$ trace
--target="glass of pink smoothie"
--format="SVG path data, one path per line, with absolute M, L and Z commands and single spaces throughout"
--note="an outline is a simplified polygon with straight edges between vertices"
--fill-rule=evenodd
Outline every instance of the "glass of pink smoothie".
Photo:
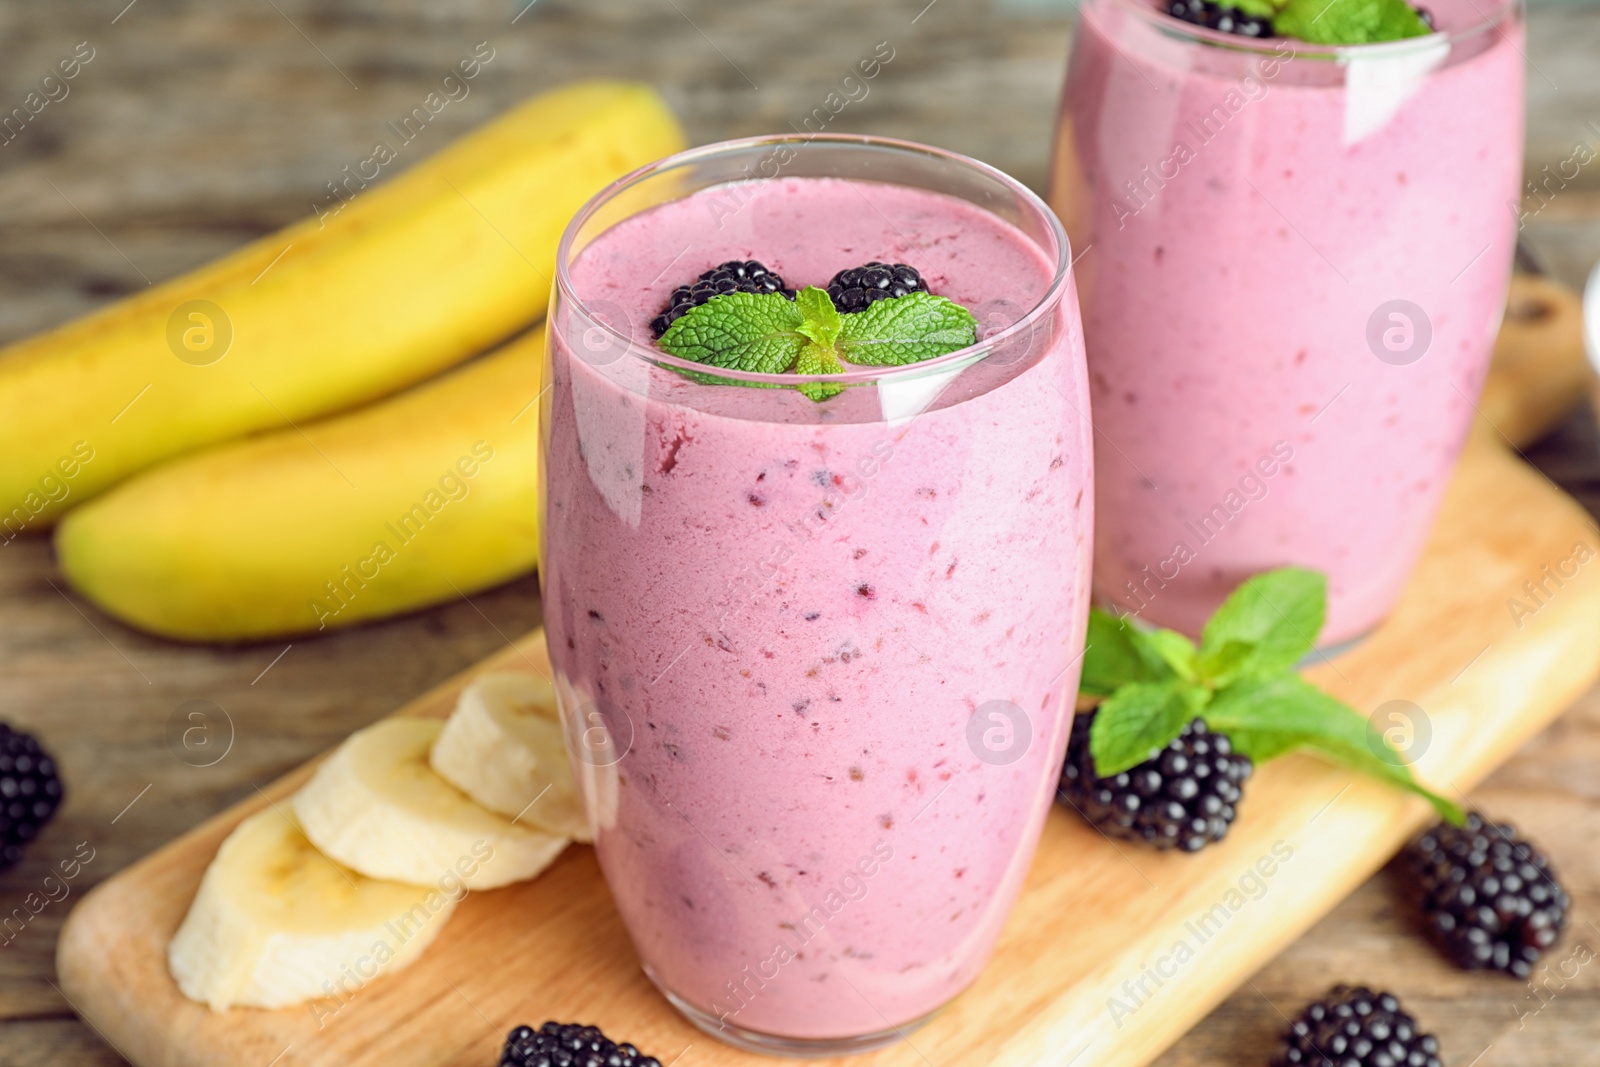
M 890 1043 L 971 984 L 990 955 L 1028 867 L 1060 773 L 1087 613 L 1093 469 L 1083 353 L 1066 236 L 1045 203 L 999 171 L 947 152 L 877 138 L 756 138 L 693 150 L 636 172 L 596 198 L 572 221 L 559 251 L 543 406 L 543 582 L 548 638 L 576 773 L 588 803 L 600 864 L 648 976 L 688 1018 L 714 1035 L 756 1050 L 823 1055 Z M 758 260 L 792 287 L 825 286 L 836 272 L 873 261 L 912 264 L 934 292 L 971 308 L 980 321 L 978 344 L 921 363 L 812 377 L 722 370 L 672 357 L 653 342 L 651 325 L 675 287 L 728 260 Z M 846 387 L 819 403 L 794 387 L 803 381 Z
M 1524 83 L 1521 10 L 1516 0 L 1427 0 L 1438 33 L 1390 43 L 1337 47 L 1221 34 L 1170 17 L 1148 0 L 1084 0 L 1067 79 L 1049 195 L 1076 246 L 1097 438 L 1096 597 L 1158 625 L 1195 633 L 1228 592 L 1251 574 L 1290 563 L 1320 569 L 1330 578 L 1327 643 L 1347 641 L 1372 629 L 1390 609 L 1421 549 L 1471 420 L 1501 315 L 1512 258 L 1521 178 Z

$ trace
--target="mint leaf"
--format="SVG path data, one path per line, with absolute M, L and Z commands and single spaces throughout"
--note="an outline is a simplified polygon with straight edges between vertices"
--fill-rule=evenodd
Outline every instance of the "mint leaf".
M 795 368 L 796 374 L 807 375 L 840 373 L 844 370 L 837 357 L 835 348 L 841 325 L 841 316 L 826 291 L 815 287 L 806 287 L 796 294 L 795 304 L 805 318 L 798 331 L 812 342 L 800 349 Z M 844 387 L 838 383 L 806 382 L 796 387 L 810 399 L 819 402 L 842 392 Z
M 1185 681 L 1193 682 L 1197 679 L 1196 662 L 1196 646 L 1185 636 L 1173 630 L 1157 629 L 1158 630 L 1137 632 L 1137 639 L 1148 649 Z
M 1321 573 L 1301 568 L 1285 568 L 1253 576 L 1236 589 L 1204 626 L 1197 668 L 1201 677 L 1220 687 L 1242 677 L 1268 675 L 1291 669 L 1312 650 L 1325 619 L 1326 579 Z
M 1126 616 L 1118 616 L 1093 606 L 1089 615 L 1079 692 L 1094 696 L 1107 696 L 1128 683 L 1164 681 L 1175 676 L 1187 681 L 1196 681 L 1194 645 L 1186 636 L 1170 630 L 1144 631 L 1133 625 Z
M 1465 818 L 1459 806 L 1419 784 L 1406 763 L 1365 716 L 1295 675 L 1288 673 L 1269 678 L 1248 678 L 1219 691 L 1200 713 L 1209 728 L 1228 735 L 1234 748 L 1258 764 L 1294 749 L 1307 749 L 1325 758 L 1426 798 L 1444 818 L 1459 826 Z
M 976 342 L 976 319 L 964 308 L 947 299 L 920 292 L 877 301 L 864 312 L 842 316 L 825 290 L 807 286 L 791 301 L 780 294 L 735 292 L 718 295 L 685 313 L 668 328 L 657 343 L 673 356 L 721 368 L 772 374 L 797 373 L 803 375 L 843 373 L 842 356 L 865 366 L 898 366 L 946 354 Z M 843 392 L 842 383 L 806 382 L 793 386 L 815 402 Z M 771 385 L 767 383 L 738 383 L 685 371 L 692 379 L 717 384 Z
M 1334 45 L 1374 43 L 1428 35 L 1433 32 L 1406 0 L 1288 0 L 1272 21 L 1277 36 L 1296 38 L 1309 43 Z
M 1097 777 L 1110 777 L 1144 762 L 1178 736 L 1184 727 L 1205 703 L 1209 694 L 1204 688 L 1177 679 L 1158 683 L 1132 683 L 1121 687 L 1100 706 L 1090 730 L 1090 749 Z
M 844 370 L 831 348 L 814 342 L 805 345 L 800 351 L 795 369 L 798 374 L 809 375 L 839 373 Z M 843 392 L 844 388 L 842 384 L 830 382 L 803 382 L 796 387 L 811 400 L 819 402 Z
M 1092 607 L 1089 614 L 1086 642 L 1080 680 L 1080 692 L 1093 696 L 1108 696 L 1128 683 L 1161 681 L 1172 676 L 1171 668 L 1158 657 L 1147 655 L 1147 647 L 1139 639 L 1141 633 L 1125 618 L 1116 616 L 1097 607 Z
M 839 336 L 841 356 L 852 363 L 868 366 L 899 366 L 941 356 L 976 343 L 977 321 L 967 309 L 944 297 L 922 292 L 913 292 L 901 297 L 877 300 L 865 310 L 844 317 Z
M 841 329 L 843 319 L 825 290 L 815 287 L 805 287 L 796 294 L 794 305 L 804 320 L 798 331 L 832 356 Z M 837 367 L 837 358 L 830 360 Z
M 1275 3 L 1270 0 L 1218 0 L 1220 6 L 1241 11 L 1245 14 L 1271 20 L 1282 6 L 1283 0 Z
M 1090 609 L 1079 691 L 1092 696 L 1107 696 L 1128 683 L 1165 681 L 1175 677 L 1188 681 L 1195 681 L 1195 646 L 1185 636 L 1170 630 L 1145 631 L 1136 627 L 1124 616 L 1117 616 L 1098 608 Z
M 678 318 L 658 340 L 661 347 L 675 356 L 721 368 L 766 373 L 784 373 L 794 366 L 802 347 L 809 341 L 801 331 L 806 319 L 797 304 L 777 294 L 733 293 L 721 294 Z

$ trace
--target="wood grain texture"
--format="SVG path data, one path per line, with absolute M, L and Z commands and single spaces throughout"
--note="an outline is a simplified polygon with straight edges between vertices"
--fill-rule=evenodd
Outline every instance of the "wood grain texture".
M 1591 392 L 1596 382 L 1583 345 L 1581 299 L 1577 293 L 1551 278 L 1519 273 L 1513 279 L 1507 302 L 1506 328 L 1499 335 L 1494 356 L 1494 372 L 1488 378 L 1477 406 L 1478 419 L 1512 448 L 1520 448 L 1542 439 Z
M 1430 813 L 1423 802 L 1311 757 L 1291 756 L 1264 766 L 1250 783 L 1240 819 L 1224 842 L 1197 855 L 1149 854 L 1119 847 L 1060 809 L 1052 813 L 1024 892 L 992 963 L 969 991 L 909 1040 L 856 1062 L 877 1065 L 1002 1062 L 1137 1067 L 1147 1064 L 1268 960 L 1367 879 Z M 308 765 L 101 885 L 74 910 L 61 939 L 57 965 L 65 994 L 97 1029 L 138 1067 L 252 1067 L 280 1056 L 285 1064 L 408 1067 L 489 1063 L 498 1037 L 519 1020 L 586 1018 L 666 1059 L 698 1038 L 642 977 L 589 849 L 575 847 L 535 882 L 470 897 L 422 961 L 396 976 L 374 981 L 347 999 L 276 1011 L 211 1012 L 182 998 L 166 973 L 164 949 L 219 842 L 241 818 L 302 785 Z M 1594 538 L 1580 508 L 1484 436 L 1475 437 L 1446 497 L 1443 518 L 1396 612 L 1366 643 L 1309 671 L 1315 682 L 1368 710 L 1395 698 L 1410 701 L 1421 724 L 1412 754 L 1426 779 L 1462 796 L 1600 677 L 1600 570 L 1581 570 L 1533 614 L 1519 619 L 1506 607 L 1525 579 Z M 538 634 L 493 657 L 486 666 L 546 670 Z M 463 681 L 458 677 L 407 706 L 399 714 L 444 715 Z M 700 1039 L 694 1062 L 710 1066 L 760 1063 L 761 1059 Z

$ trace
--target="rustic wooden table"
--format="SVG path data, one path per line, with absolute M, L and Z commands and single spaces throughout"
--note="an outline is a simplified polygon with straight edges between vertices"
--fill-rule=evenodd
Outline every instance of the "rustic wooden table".
M 535 90 L 583 75 L 641 78 L 660 85 L 697 142 L 786 128 L 810 112 L 881 41 L 894 55 L 865 98 L 846 106 L 830 127 L 926 140 L 977 155 L 1040 187 L 1071 27 L 1065 0 L 917 0 L 876 5 L 546 0 L 347 0 L 338 4 L 291 0 L 96 0 L 0 5 L 0 112 L 9 113 L 54 65 L 87 41 L 94 55 L 61 98 L 0 149 L 0 340 L 10 340 L 70 318 L 306 215 L 328 180 L 366 154 L 384 122 L 409 111 L 456 60 L 487 40 L 496 54 L 470 93 L 427 128 L 431 151 Z M 411 617 L 319 639 L 223 649 L 178 646 L 132 633 L 66 593 L 45 540 L 18 540 L 0 549 L 0 717 L 40 734 L 63 762 L 71 791 L 64 811 L 19 866 L 0 875 L 0 913 L 9 914 L 80 841 L 95 850 L 74 894 L 540 622 L 534 579 Z M 1600 968 L 1535 994 L 1514 980 L 1457 974 L 1405 929 L 1381 874 L 1248 983 L 1159 1062 L 1167 1067 L 1263 1063 L 1284 1018 L 1338 977 L 1392 987 L 1442 1036 L 1451 1064 L 1508 1067 L 1594 1062 L 1600 1035 Z M 1473 799 L 1521 825 L 1552 852 L 1577 902 L 1561 955 L 1600 941 L 1600 691 L 1511 760 Z M 53 948 L 70 899 L 48 905 L 0 950 L 0 1063 L 17 1066 L 122 1062 L 73 1012 L 54 985 Z M 1534 176 L 1600 135 L 1600 84 L 1593 76 L 1600 8 L 1540 6 L 1530 15 L 1528 173 Z M 1576 283 L 1600 252 L 1600 170 L 1587 168 L 1529 221 L 1523 234 L 1557 276 Z M 1556 480 L 1600 509 L 1600 435 L 1582 414 L 1529 454 Z M 168 732 L 179 705 L 199 698 L 225 708 L 233 747 L 216 766 L 192 768 L 169 747 Z

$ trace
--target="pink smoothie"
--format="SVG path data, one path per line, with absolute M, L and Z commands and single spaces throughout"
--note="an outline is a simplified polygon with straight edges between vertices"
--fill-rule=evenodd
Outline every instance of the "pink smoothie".
M 1078 265 L 1099 449 L 1095 593 L 1154 623 L 1194 633 L 1228 592 L 1251 573 L 1291 563 L 1326 571 L 1331 584 L 1326 643 L 1361 635 L 1387 614 L 1422 547 L 1472 416 L 1500 317 L 1512 254 L 1522 155 L 1523 65 L 1519 15 L 1451 44 L 1442 38 L 1366 49 L 1346 63 L 1309 54 L 1305 44 L 1280 40 L 1243 52 L 1187 40 L 1183 24 L 1124 0 L 1087 0 L 1070 63 L 1051 197 L 1082 257 Z M 1496 5 L 1429 1 L 1443 31 L 1463 30 Z
M 690 1008 L 748 1031 L 794 1039 L 850 1038 L 911 1022 L 940 1006 L 973 980 L 989 955 L 1025 874 L 1059 774 L 1084 631 L 1092 512 L 1090 435 L 1080 342 L 1071 294 L 1023 351 L 960 371 L 935 399 L 926 379 L 894 393 L 868 385 L 818 405 L 791 390 L 698 384 L 632 356 L 585 358 L 607 347 L 557 309 L 546 425 L 544 594 L 550 646 L 571 721 L 581 730 L 597 708 L 625 757 L 612 767 L 576 760 L 597 824 L 596 850 L 620 912 L 651 978 Z M 588 306 L 620 313 L 643 339 L 671 288 L 726 259 L 759 259 L 797 288 L 872 259 L 912 263 L 936 292 L 983 312 L 988 332 L 1019 319 L 1047 293 L 1055 265 L 1019 230 L 967 202 L 908 187 L 856 180 L 782 178 L 699 192 L 622 220 L 590 243 L 572 264 L 572 288 Z M 1015 707 L 1030 741 L 1007 735 L 1003 716 L 972 731 L 976 708 Z

